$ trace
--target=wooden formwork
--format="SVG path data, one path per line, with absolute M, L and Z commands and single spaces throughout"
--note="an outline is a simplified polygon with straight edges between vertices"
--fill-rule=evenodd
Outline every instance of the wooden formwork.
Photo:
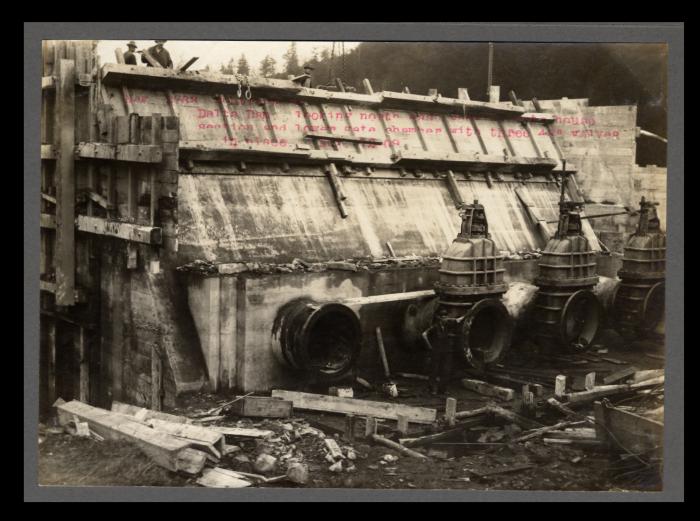
M 177 163 L 178 121 L 176 117 L 153 114 L 143 117 L 131 111 L 128 116 L 115 116 L 101 88 L 94 41 L 43 41 L 41 148 L 41 241 L 40 252 L 42 405 L 51 404 L 60 395 L 64 398 L 99 403 L 113 398 L 113 373 L 121 373 L 121 360 L 115 359 L 115 353 L 104 349 L 100 320 L 104 313 L 100 299 L 108 277 L 103 269 L 105 251 L 122 251 L 127 270 L 158 272 L 162 249 L 177 250 L 173 207 L 170 200 L 177 192 Z M 156 336 L 151 343 L 148 358 L 150 378 L 148 394 L 151 407 L 160 408 L 162 399 L 162 351 Z M 129 103 L 126 87 L 124 103 Z

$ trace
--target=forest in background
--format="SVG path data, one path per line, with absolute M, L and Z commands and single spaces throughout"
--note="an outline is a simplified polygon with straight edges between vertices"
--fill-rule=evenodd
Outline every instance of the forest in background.
M 501 86 L 501 98 L 505 101 L 510 90 L 514 90 L 521 99 L 589 98 L 591 105 L 638 105 L 638 126 L 661 136 L 667 137 L 667 48 L 665 44 L 582 44 L 494 43 L 493 84 Z M 408 87 L 411 93 L 426 94 L 429 89 L 435 89 L 444 96 L 457 97 L 457 88 L 466 87 L 472 100 L 487 100 L 488 43 L 405 42 L 364 42 L 355 48 L 344 52 L 341 41 L 315 51 L 309 62 L 314 66 L 313 86 L 332 84 L 336 77 L 361 92 L 363 78 L 369 79 L 375 91 L 385 90 L 400 91 Z M 269 55 L 258 64 L 249 64 L 244 56 L 234 57 L 221 67 L 221 72 L 242 74 L 255 73 L 266 77 L 284 78 L 302 73 L 302 65 L 293 42 L 279 65 Z M 656 140 L 642 137 L 638 140 L 637 163 L 666 166 L 666 145 Z

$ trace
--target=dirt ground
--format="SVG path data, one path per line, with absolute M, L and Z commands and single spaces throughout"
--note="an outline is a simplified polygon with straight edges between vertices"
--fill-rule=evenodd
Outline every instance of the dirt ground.
M 661 490 L 660 467 L 643 468 L 628 458 L 599 447 L 577 447 L 545 444 L 540 438 L 522 443 L 509 442 L 521 429 L 511 425 L 484 425 L 465 430 L 461 436 L 419 450 L 430 456 L 428 460 L 410 458 L 383 446 L 369 443 L 363 439 L 364 421 L 358 420 L 353 443 L 344 440 L 345 416 L 294 410 L 294 418 L 280 420 L 231 417 L 220 421 L 219 425 L 266 428 L 277 433 L 276 443 L 268 444 L 253 440 L 236 440 L 239 451 L 223 457 L 218 466 L 243 472 L 255 472 L 253 462 L 261 452 L 277 455 L 280 463 L 290 457 L 308 465 L 310 479 L 304 486 L 285 481 L 255 486 L 262 487 L 366 488 L 373 489 L 555 490 L 574 491 L 625 490 Z M 127 443 L 79 438 L 45 425 L 40 431 L 38 482 L 43 485 L 78 485 L 197 486 L 195 478 L 168 471 L 156 465 L 135 447 Z M 585 363 L 579 355 L 561 359 L 515 350 L 499 370 L 545 385 L 543 399 L 552 394 L 554 377 L 562 373 L 574 381 L 574 389 L 586 373 L 595 371 L 598 378 L 631 364 L 640 370 L 664 367 L 662 346 L 651 343 L 626 345 L 610 337 L 607 354 L 591 350 Z M 428 391 L 426 382 L 406 379 L 396 379 L 401 394 L 396 402 L 436 408 L 439 416 L 444 410 L 445 396 L 457 398 L 459 411 L 481 407 L 495 400 L 463 389 L 456 379 L 449 388 L 447 395 L 432 396 Z M 188 396 L 173 413 L 192 417 L 226 401 L 227 396 L 200 394 Z M 353 449 L 357 459 L 344 462 L 342 472 L 330 471 L 323 438 L 336 436 L 340 447 Z M 657 407 L 663 404 L 663 397 L 657 394 L 619 400 L 627 405 Z M 356 398 L 386 401 L 392 400 L 378 390 L 369 391 L 355 385 Z M 562 419 L 542 406 L 537 421 L 549 426 Z M 380 422 L 379 433 L 392 436 L 395 421 Z M 408 436 L 421 433 L 426 427 L 412 424 Z M 307 425 L 324 433 L 298 435 Z M 519 407 L 516 403 L 496 402 L 503 407 Z M 386 455 L 397 456 L 396 461 L 386 462 Z M 270 475 L 285 474 L 282 469 Z M 482 474 L 501 471 L 489 477 Z M 591 415 L 590 409 L 578 412 Z M 477 443 L 488 439 L 492 444 Z

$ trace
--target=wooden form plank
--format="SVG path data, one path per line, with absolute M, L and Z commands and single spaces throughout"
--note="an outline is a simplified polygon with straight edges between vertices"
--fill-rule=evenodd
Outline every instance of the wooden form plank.
M 319 132 L 306 132 L 303 138 L 322 139 L 334 141 L 342 141 L 354 143 L 367 144 L 375 144 L 380 145 L 382 142 L 379 138 L 368 137 L 341 135 L 337 135 Z
M 596 387 L 591 390 L 565 394 L 565 397 L 570 404 L 589 403 L 600 398 L 616 395 L 638 390 L 642 390 L 661 385 L 664 383 L 664 375 L 637 383 L 630 384 L 608 385 L 600 386 Z
M 594 402 L 595 425 L 597 437 L 612 446 L 620 446 L 633 453 L 641 453 L 653 449 L 660 449 L 663 445 L 664 423 L 648 418 L 611 406 L 604 402 Z M 611 432 L 614 439 L 610 436 Z
M 103 218 L 81 215 L 79 215 L 76 221 L 76 226 L 79 231 L 118 238 L 130 241 L 155 245 L 160 245 L 162 241 L 162 230 L 158 227 L 144 226 L 128 223 L 108 220 Z
M 56 216 L 51 214 L 46 214 L 42 213 L 40 216 L 40 227 L 48 229 L 56 229 Z
M 513 389 L 497 386 L 483 381 L 465 378 L 461 380 L 463 387 L 474 392 L 487 396 L 492 396 L 507 401 L 513 400 L 515 396 L 515 392 Z
M 47 347 L 48 351 L 47 356 L 47 368 L 48 386 L 47 391 L 48 403 L 53 404 L 57 400 L 56 391 L 56 320 L 52 318 L 47 318 Z
M 437 417 L 437 410 L 428 408 L 407 406 L 407 405 L 337 397 L 308 393 L 280 390 L 273 390 L 271 396 L 292 401 L 294 409 L 302 409 L 358 415 L 397 420 L 399 414 L 405 416 L 413 423 L 433 423 Z
M 210 452 L 216 457 L 220 458 L 223 454 L 225 444 L 224 435 L 209 428 L 185 423 L 176 423 L 154 418 L 146 422 L 157 431 L 166 433 L 176 437 L 190 441 L 196 446 Z
M 248 438 L 263 438 L 274 435 L 274 431 L 261 429 L 243 428 L 219 426 L 211 426 L 207 428 L 226 436 Z
M 56 230 L 55 253 L 56 285 L 56 305 L 70 306 L 75 304 L 75 182 L 74 159 L 75 133 L 75 63 L 68 60 L 61 60 L 60 62 L 56 92 L 55 123 L 56 146 L 58 153 L 55 174 L 56 198 Z
M 227 409 L 231 413 L 239 416 L 256 417 L 283 418 L 289 418 L 292 414 L 292 402 L 268 397 L 260 397 L 248 396 L 240 399 L 231 404 Z
M 80 327 L 78 333 L 79 372 L 79 399 L 81 402 L 88 403 L 90 395 L 89 390 L 89 355 L 86 336 L 85 328 Z
M 59 422 L 64 425 L 76 418 L 89 424 L 90 429 L 107 439 L 124 440 L 134 443 L 158 464 L 172 471 L 182 470 L 192 473 L 191 459 L 192 451 L 185 452 L 181 457 L 182 452 L 190 448 L 191 442 L 155 430 L 130 417 L 88 405 L 75 400 L 57 406 Z M 202 452 L 195 467 L 196 473 L 201 472 L 206 460 L 206 455 Z
M 420 459 L 429 459 L 427 456 L 416 451 L 414 451 L 406 447 L 377 434 L 372 434 L 371 439 L 375 442 L 395 450 L 404 455 Z
M 162 146 L 156 145 L 124 144 L 96 143 L 87 143 L 83 142 L 78 144 L 76 148 L 76 156 L 82 159 L 98 159 L 146 163 L 158 163 L 162 162 L 163 154 Z
M 192 57 L 184 64 L 177 69 L 178 72 L 183 72 L 185 71 L 193 64 L 198 60 L 198 57 Z
M 136 417 L 134 418 L 140 421 L 148 421 L 152 419 L 156 419 L 173 423 L 191 423 L 190 419 L 185 417 L 171 414 L 160 411 L 155 411 L 141 407 L 116 401 L 112 401 L 111 411 L 113 412 Z

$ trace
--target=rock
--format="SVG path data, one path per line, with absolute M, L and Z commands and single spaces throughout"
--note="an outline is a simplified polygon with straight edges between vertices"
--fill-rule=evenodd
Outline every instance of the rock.
M 382 460 L 387 463 L 390 463 L 398 461 L 399 458 L 396 456 L 389 454 L 387 454 L 383 456 Z
M 356 471 L 356 469 L 355 465 L 352 464 L 346 468 L 346 472 L 351 473 Z
M 356 454 L 352 448 L 348 448 L 346 451 L 346 458 L 349 460 L 354 460 L 357 458 Z
M 331 472 L 335 472 L 337 473 L 342 472 L 342 460 L 335 463 L 328 468 Z
M 233 457 L 234 460 L 240 463 L 249 463 L 251 462 L 250 458 L 246 455 L 245 454 L 241 454 Z
M 368 465 L 367 469 L 368 468 L 372 470 L 377 470 L 379 468 L 378 465 Z
M 309 475 L 308 467 L 301 463 L 294 463 L 290 464 L 287 470 L 287 477 L 293 482 L 299 484 L 307 484 Z
M 268 454 L 260 454 L 256 460 L 254 465 L 254 469 L 258 472 L 263 474 L 271 472 L 276 468 L 277 462 L 276 458 Z
M 295 431 L 293 425 L 289 423 L 284 423 L 286 424 L 282 424 L 282 428 L 286 431 L 291 432 Z

